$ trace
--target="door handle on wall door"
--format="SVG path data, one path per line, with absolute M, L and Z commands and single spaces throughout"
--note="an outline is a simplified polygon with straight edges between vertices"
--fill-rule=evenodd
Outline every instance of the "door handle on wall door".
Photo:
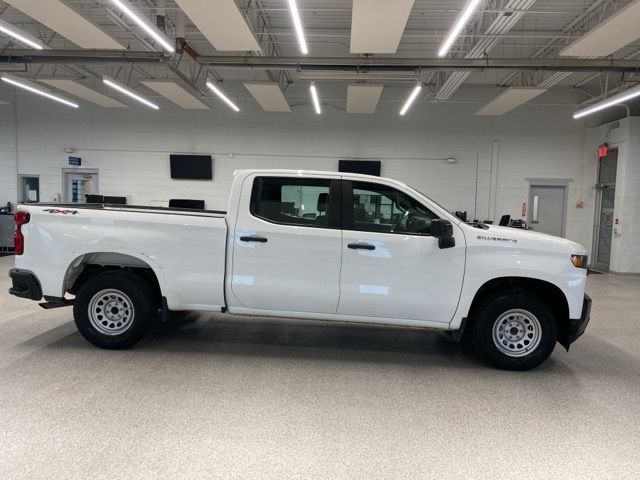
M 267 238 L 261 236 L 257 236 L 253 235 L 254 236 L 242 236 L 240 237 L 240 241 L 245 242 L 254 242 L 265 243 L 267 242 Z
M 357 242 L 359 243 L 352 243 L 348 244 L 348 248 L 351 249 L 375 250 L 376 246 L 367 243 L 361 242 Z

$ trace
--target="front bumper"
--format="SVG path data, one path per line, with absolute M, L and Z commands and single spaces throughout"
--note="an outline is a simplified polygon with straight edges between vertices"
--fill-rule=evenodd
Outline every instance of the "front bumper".
M 591 308 L 592 300 L 589 295 L 585 294 L 582 309 L 581 317 L 578 319 L 569 319 L 568 345 L 572 343 L 580 337 L 585 331 L 590 319 L 590 312 Z
M 15 296 L 38 301 L 42 299 L 42 290 L 39 282 L 36 276 L 31 272 L 25 270 L 15 269 L 11 269 L 9 275 L 12 280 L 13 286 L 9 289 L 9 293 Z

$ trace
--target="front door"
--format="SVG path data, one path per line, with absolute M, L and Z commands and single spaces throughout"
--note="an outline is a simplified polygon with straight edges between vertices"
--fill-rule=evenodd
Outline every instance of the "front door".
M 459 232 L 456 236 L 456 245 L 452 248 L 440 249 L 436 238 L 432 237 L 429 232 L 431 220 L 438 217 L 420 202 L 409 194 L 384 183 L 343 181 L 343 225 L 341 287 L 338 313 L 346 315 L 438 322 L 449 322 L 455 313 L 461 291 L 464 272 L 465 252 L 464 238 Z
M 240 306 L 248 309 L 329 314 L 335 314 L 338 304 L 341 255 L 340 204 L 339 175 L 335 180 L 266 175 L 248 178 L 242 191 L 233 244 L 231 290 Z
M 617 165 L 618 149 L 610 149 L 606 156 L 599 159 L 598 182 L 596 186 L 596 212 L 595 223 L 594 260 L 593 265 L 596 270 L 608 272 L 610 267 L 610 263 L 611 247 L 614 221 L 615 191 L 617 171 Z
M 564 186 L 531 185 L 530 190 L 530 212 L 529 225 L 532 230 L 560 237 L 564 236 L 565 189 Z

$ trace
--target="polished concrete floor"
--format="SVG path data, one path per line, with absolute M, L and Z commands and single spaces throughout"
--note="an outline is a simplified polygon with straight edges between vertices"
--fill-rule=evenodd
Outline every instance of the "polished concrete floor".
M 380 479 L 640 479 L 640 278 L 597 275 L 589 277 L 588 290 L 594 300 L 591 326 L 569 353 L 558 347 L 548 362 L 536 370 L 520 373 L 498 371 L 485 366 L 471 351 L 449 342 L 440 333 L 271 319 L 245 319 L 222 316 L 202 317 L 193 322 L 158 328 L 136 348 L 126 351 L 102 351 L 85 342 L 76 331 L 68 308 L 44 311 L 35 303 L 6 295 L 11 257 L 0 258 L 0 479 L 183 479 Z

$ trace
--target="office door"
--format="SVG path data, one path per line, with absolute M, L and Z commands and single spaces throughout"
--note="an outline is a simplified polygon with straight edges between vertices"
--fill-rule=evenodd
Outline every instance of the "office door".
M 564 237 L 564 224 L 566 191 L 566 187 L 562 186 L 531 185 L 530 190 L 529 210 L 530 214 L 529 219 L 529 225 L 532 230 L 560 237 Z

